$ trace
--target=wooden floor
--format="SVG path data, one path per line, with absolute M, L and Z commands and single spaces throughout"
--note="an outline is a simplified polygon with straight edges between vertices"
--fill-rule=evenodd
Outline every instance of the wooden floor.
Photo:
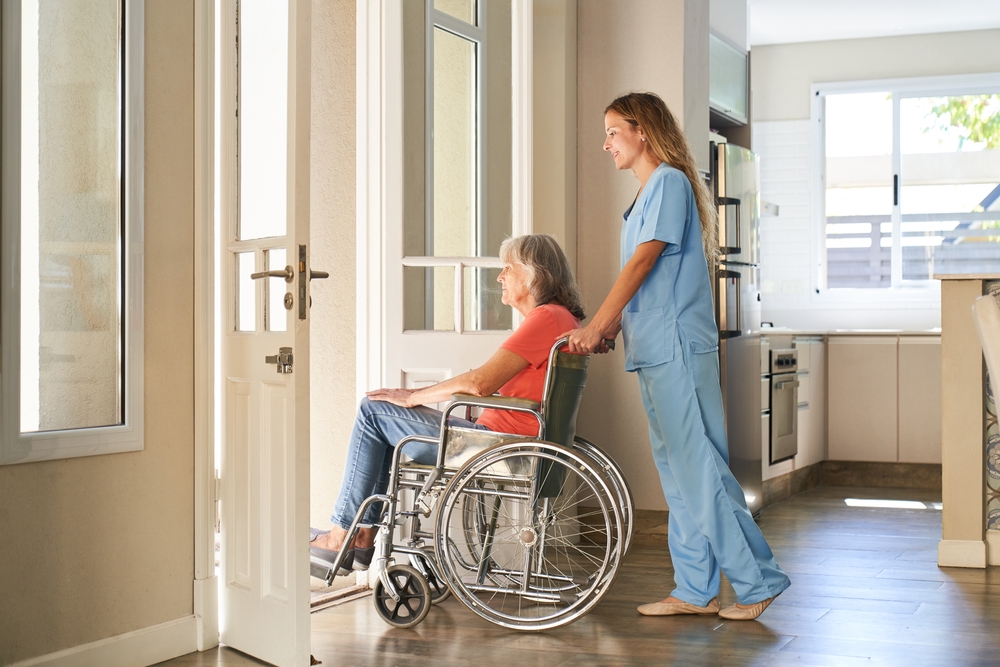
M 383 665 L 387 666 L 504 665 L 515 667 L 574 665 L 803 665 L 1000 666 L 1000 568 L 977 570 L 936 567 L 936 548 L 941 535 L 941 512 L 933 509 L 878 509 L 847 507 L 845 498 L 898 499 L 941 502 L 939 493 L 925 491 L 820 487 L 765 509 L 759 523 L 792 584 L 756 622 L 735 622 L 713 617 L 646 618 L 636 614 L 635 605 L 665 597 L 672 587 L 671 561 L 663 547 L 637 545 L 627 557 L 611 593 L 592 613 L 572 625 L 540 634 L 520 634 L 485 623 L 452 598 L 433 610 L 415 630 L 394 630 L 379 620 L 370 597 L 312 614 L 312 653 L 327 667 L 346 665 Z M 263 664 L 230 649 L 222 648 L 162 663 L 171 667 Z M 735 602 L 732 590 L 724 581 L 721 604 Z

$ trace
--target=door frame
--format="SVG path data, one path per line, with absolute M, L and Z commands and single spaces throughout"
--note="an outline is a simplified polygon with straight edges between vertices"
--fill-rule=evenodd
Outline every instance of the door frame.
M 385 356 L 386 288 L 385 276 L 388 239 L 383 230 L 402 218 L 403 154 L 402 128 L 403 106 L 402 0 L 357 0 L 356 117 L 357 139 L 356 214 L 356 390 L 359 398 L 368 390 L 387 385 Z M 512 177 L 512 235 L 529 234 L 532 229 L 533 91 L 533 0 L 512 0 Z
M 219 488 L 216 477 L 215 442 L 216 318 L 215 309 L 217 220 L 215 214 L 215 58 L 216 1 L 195 2 L 194 104 L 194 303 L 194 451 L 195 455 L 194 498 L 194 612 L 197 623 L 197 650 L 203 651 L 219 645 L 218 578 L 215 573 L 215 541 Z

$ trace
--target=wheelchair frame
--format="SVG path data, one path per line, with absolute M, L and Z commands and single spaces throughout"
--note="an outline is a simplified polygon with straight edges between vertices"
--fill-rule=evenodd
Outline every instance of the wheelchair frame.
M 617 464 L 594 444 L 575 435 L 575 419 L 586 371 L 586 362 L 567 359 L 564 337 L 551 346 L 542 403 L 512 397 L 455 395 L 443 412 L 439 437 L 408 436 L 400 440 L 393 452 L 387 493 L 370 496 L 360 506 L 345 537 L 345 545 L 355 538 L 362 518 L 372 503 L 383 503 L 370 573 L 377 611 L 387 623 L 396 627 L 412 627 L 424 619 L 431 606 L 453 593 L 475 613 L 499 626 L 526 631 L 544 630 L 572 622 L 592 609 L 608 591 L 631 541 L 634 507 L 631 492 Z M 537 438 L 449 426 L 448 417 L 459 407 L 501 409 L 532 414 L 539 423 Z M 560 367 L 576 370 L 578 385 L 567 393 L 573 424 L 561 425 L 571 441 L 563 444 L 546 441 L 547 418 Z M 435 467 L 402 462 L 402 449 L 412 441 L 439 445 Z M 492 442 L 471 454 L 461 465 L 450 467 L 448 446 L 457 438 Z M 332 582 L 349 550 L 341 550 L 334 564 L 324 573 L 314 564 L 312 574 Z M 579 514 L 580 498 L 562 496 L 582 489 L 589 494 L 585 500 L 599 504 L 596 511 Z M 409 538 L 404 545 L 393 542 L 394 527 L 410 522 Z M 402 490 L 413 492 L 413 509 L 402 509 Z M 436 512 L 434 532 L 422 530 L 421 521 Z M 456 521 L 462 524 L 460 544 L 449 534 Z M 505 501 L 519 513 L 500 516 Z M 395 553 L 405 556 L 410 564 L 396 563 Z M 474 503 L 470 529 L 467 503 Z M 505 556 L 511 564 L 501 568 L 499 560 Z M 463 547 L 475 562 L 470 563 L 462 553 Z M 520 558 L 522 570 L 513 565 Z

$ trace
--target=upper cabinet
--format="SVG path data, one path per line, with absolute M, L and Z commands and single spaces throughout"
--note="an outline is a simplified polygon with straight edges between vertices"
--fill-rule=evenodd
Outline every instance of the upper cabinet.
M 709 86 L 709 100 L 713 125 L 745 125 L 748 121 L 749 97 L 748 54 L 713 32 L 709 37 L 709 59 L 710 63 Z

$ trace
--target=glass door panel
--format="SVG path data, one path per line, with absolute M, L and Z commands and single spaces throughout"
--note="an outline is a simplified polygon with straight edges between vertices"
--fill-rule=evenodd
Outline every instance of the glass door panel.
M 501 302 L 502 291 L 497 279 L 502 269 L 466 266 L 463 271 L 464 289 L 464 331 L 504 331 L 512 329 L 512 309 Z
M 236 298 L 235 302 L 237 311 L 235 319 L 236 331 L 247 332 L 254 332 L 256 328 L 256 292 L 255 281 L 250 277 L 255 271 L 255 252 L 243 252 L 236 255 L 236 264 L 238 273 L 236 277 Z
M 265 312 L 266 330 L 276 332 L 283 332 L 287 330 L 287 320 L 286 309 L 284 305 L 285 294 L 291 291 L 291 284 L 287 283 L 284 278 L 269 277 L 267 281 L 267 287 L 268 295 L 266 300 L 267 306 Z M 282 248 L 270 249 L 266 254 L 269 271 L 284 271 L 288 263 L 286 250 Z
M 434 0 L 433 4 L 435 9 L 451 16 L 471 25 L 476 25 L 476 0 Z
M 239 5 L 239 105 L 238 128 L 239 194 L 238 239 L 245 240 L 282 236 L 286 233 L 287 170 L 288 6 L 285 0 L 243 0 Z
M 433 216 L 425 254 L 436 256 L 474 256 L 476 252 L 478 212 L 477 88 L 476 75 L 477 47 L 475 43 L 436 27 L 434 31 L 433 150 Z
M 403 269 L 404 317 L 404 330 L 420 330 L 455 331 L 455 270 L 452 266 L 424 267 L 414 267 L 410 266 Z

